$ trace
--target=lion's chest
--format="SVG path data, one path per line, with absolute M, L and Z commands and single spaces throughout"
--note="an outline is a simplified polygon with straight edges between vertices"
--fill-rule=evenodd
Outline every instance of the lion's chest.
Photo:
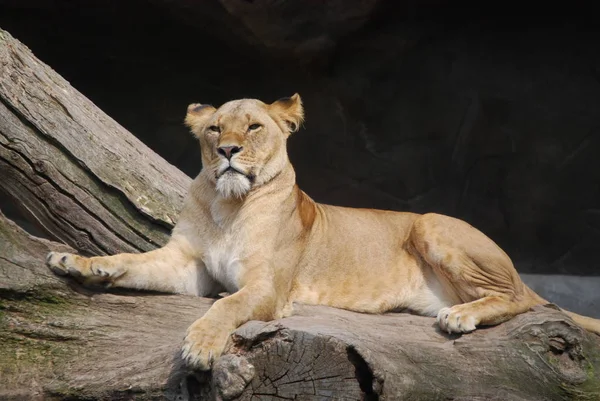
M 239 290 L 239 280 L 240 272 L 242 268 L 243 252 L 240 246 L 236 244 L 236 238 L 233 236 L 225 236 L 211 243 L 203 257 L 203 261 L 211 277 L 225 287 L 228 292 L 233 293 Z

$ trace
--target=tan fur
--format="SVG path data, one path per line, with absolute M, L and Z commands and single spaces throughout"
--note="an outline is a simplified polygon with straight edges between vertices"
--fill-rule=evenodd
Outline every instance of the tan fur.
M 218 108 L 196 104 L 189 106 L 186 123 L 201 143 L 203 170 L 193 182 L 171 239 L 165 247 L 148 253 L 85 258 L 69 254 L 50 253 L 47 264 L 57 273 L 75 276 L 84 282 L 100 281 L 112 286 L 155 290 L 207 296 L 226 290 L 233 294 L 216 301 L 209 311 L 189 328 L 182 353 L 190 365 L 206 370 L 220 354 L 231 332 L 249 319 L 270 320 L 290 314 L 293 302 L 328 305 L 362 312 L 377 313 L 402 308 L 427 316 L 436 316 L 441 329 L 448 332 L 470 332 L 480 325 L 498 324 L 526 311 L 532 306 L 546 302 L 522 283 L 509 257 L 490 239 L 464 221 L 437 214 L 417 214 L 365 209 L 355 209 L 318 204 L 296 186 L 294 170 L 287 156 L 286 139 L 303 121 L 301 98 L 297 95 L 269 104 L 247 98 L 229 102 Z M 591 331 L 600 333 L 600 321 L 571 314 L 574 320 Z

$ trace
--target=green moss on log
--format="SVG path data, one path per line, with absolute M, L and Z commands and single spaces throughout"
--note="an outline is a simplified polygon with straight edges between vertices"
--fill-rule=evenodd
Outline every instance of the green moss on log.
M 69 328 L 61 327 L 60 322 L 67 314 L 76 313 L 79 308 L 71 300 L 43 287 L 39 287 L 25 291 L 0 290 L 0 375 L 11 381 L 7 386 L 12 388 L 16 384 L 23 385 L 41 376 L 58 376 L 61 371 L 60 366 L 76 351 L 76 347 L 80 340 L 75 336 L 71 335 Z
M 585 401 L 600 400 L 600 354 L 597 347 L 590 343 L 585 345 L 583 348 L 589 350 L 588 354 L 584 354 L 585 369 L 587 378 L 584 382 L 576 386 L 568 383 L 561 383 L 561 390 L 565 393 L 565 399 Z
M 73 300 L 65 296 L 61 296 L 51 289 L 40 287 L 23 291 L 15 290 L 0 290 L 0 310 L 5 314 L 12 311 L 17 311 L 26 315 L 33 316 L 41 313 L 46 316 L 55 315 L 67 310 L 73 304 Z

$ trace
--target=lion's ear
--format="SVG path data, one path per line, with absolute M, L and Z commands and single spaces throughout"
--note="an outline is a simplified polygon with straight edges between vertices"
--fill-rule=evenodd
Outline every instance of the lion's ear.
M 197 137 L 200 133 L 204 127 L 209 118 L 213 115 L 216 110 L 213 106 L 204 104 L 195 103 L 189 105 L 187 109 L 187 113 L 185 119 L 185 125 L 189 127 L 193 134 Z
M 286 123 L 289 129 L 289 132 L 294 132 L 298 131 L 304 119 L 304 112 L 301 98 L 297 92 L 293 96 L 280 99 L 269 105 L 269 109 L 282 120 Z

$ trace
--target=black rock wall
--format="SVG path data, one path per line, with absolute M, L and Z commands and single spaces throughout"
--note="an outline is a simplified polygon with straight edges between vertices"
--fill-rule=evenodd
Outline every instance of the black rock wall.
M 600 237 L 600 40 L 591 10 L 576 2 L 567 8 L 526 11 L 505 3 L 502 9 L 476 9 L 464 3 L 438 1 L 418 2 L 373 1 L 319 2 L 253 0 L 190 1 L 142 0 L 115 2 L 92 0 L 88 3 L 0 0 L 0 26 L 12 33 L 98 105 L 163 156 L 193 177 L 200 169 L 198 146 L 181 124 L 188 102 L 220 104 L 233 98 L 254 97 L 269 101 L 299 92 L 304 100 L 307 116 L 306 127 L 290 139 L 289 148 L 301 187 L 318 201 L 343 205 L 423 212 L 434 211 L 465 219 L 497 241 L 510 255 L 521 272 L 600 275 L 596 254 Z

